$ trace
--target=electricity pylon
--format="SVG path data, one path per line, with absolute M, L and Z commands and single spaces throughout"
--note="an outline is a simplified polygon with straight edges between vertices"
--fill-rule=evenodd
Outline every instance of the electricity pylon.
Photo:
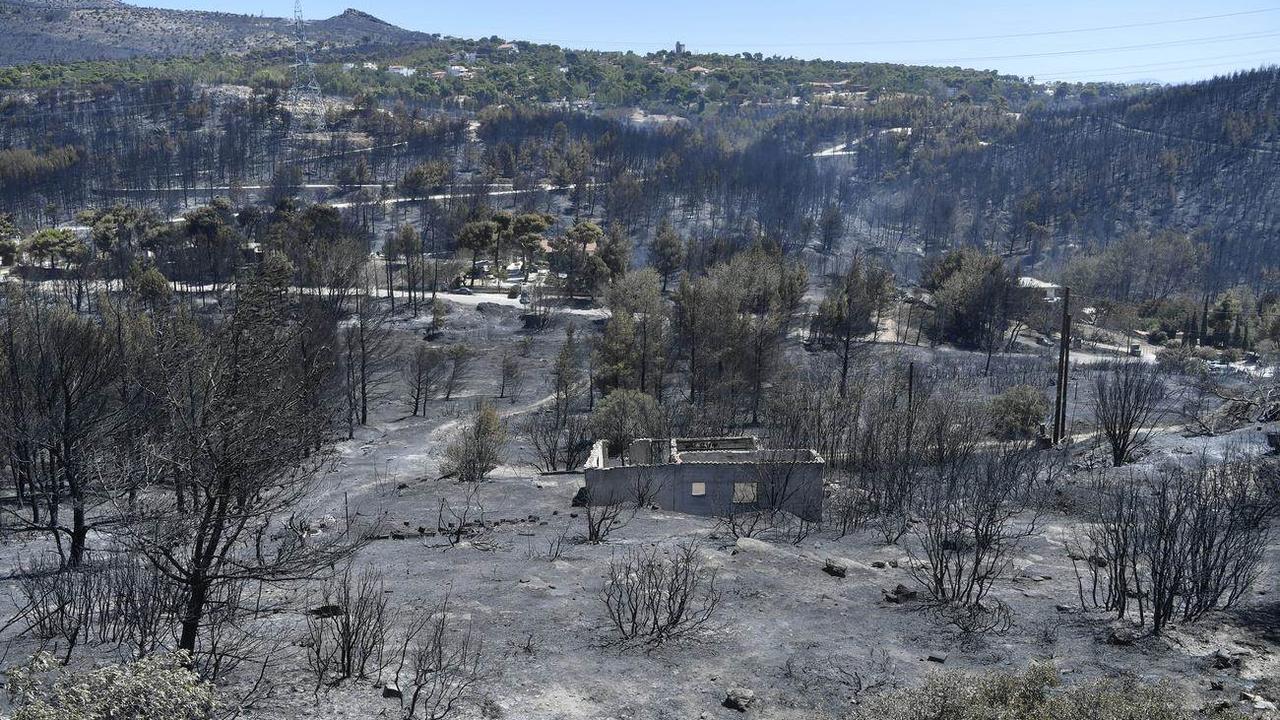
M 305 25 L 302 12 L 302 0 L 295 0 L 294 18 L 295 40 L 295 56 L 293 84 L 290 91 L 290 95 L 293 100 L 313 100 L 319 98 L 321 91 L 310 57 L 305 34 Z

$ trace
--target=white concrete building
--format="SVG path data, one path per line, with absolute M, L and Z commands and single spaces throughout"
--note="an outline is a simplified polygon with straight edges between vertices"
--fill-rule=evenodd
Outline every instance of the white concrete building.
M 1062 286 L 1058 285 L 1029 276 L 1020 276 L 1018 279 L 1018 286 L 1031 292 L 1036 292 L 1042 294 L 1044 302 L 1059 302 L 1062 298 Z

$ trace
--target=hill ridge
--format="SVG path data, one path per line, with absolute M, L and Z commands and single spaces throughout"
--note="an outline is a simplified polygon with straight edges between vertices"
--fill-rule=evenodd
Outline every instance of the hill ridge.
M 235 54 L 282 49 L 293 43 L 293 19 L 257 16 L 209 10 L 178 10 L 135 5 L 113 0 L 0 0 L 0 67 L 34 62 L 196 56 L 218 51 Z M 348 8 L 336 16 L 308 21 L 309 40 L 336 46 L 401 43 L 430 38 L 427 34 L 404 29 L 361 10 Z

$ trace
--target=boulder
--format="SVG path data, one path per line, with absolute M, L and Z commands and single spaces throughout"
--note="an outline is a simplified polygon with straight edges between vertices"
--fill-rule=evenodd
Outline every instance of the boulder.
M 1270 713 L 1277 710 L 1276 704 L 1260 695 L 1247 692 L 1241 692 L 1240 697 L 1241 700 L 1250 704 L 1250 707 L 1254 710 Z
M 1129 646 L 1134 644 L 1138 640 L 1139 636 L 1135 630 L 1128 628 L 1117 628 L 1111 630 L 1107 637 L 1106 642 L 1111 645 L 1122 646 Z
M 382 688 L 382 698 L 398 699 L 402 698 L 402 693 L 396 685 L 388 684 Z
M 1222 649 L 1217 649 L 1211 657 L 1211 664 L 1214 669 L 1225 670 L 1238 666 L 1239 660 L 1233 657 L 1226 651 Z
M 872 561 L 871 565 L 873 568 L 880 569 L 885 569 L 887 565 L 884 561 Z
M 480 302 L 475 306 L 478 313 L 486 315 L 491 314 L 499 314 L 508 312 L 509 306 L 506 306 L 491 302 Z
M 824 564 L 823 571 L 829 575 L 839 578 L 846 578 L 848 570 L 846 566 L 831 559 L 827 559 Z
M 321 618 L 331 618 L 343 615 L 345 611 L 343 607 L 336 605 L 326 604 L 311 609 L 307 612 L 314 617 Z
M 571 502 L 571 507 L 586 507 L 588 504 L 589 496 L 589 492 L 585 486 L 578 489 Z
M 927 661 L 941 664 L 946 662 L 948 655 L 944 652 L 939 651 L 935 652 L 931 652 L 927 657 Z
M 731 689 L 727 692 L 726 696 L 722 703 L 724 707 L 742 712 L 744 712 L 756 702 L 755 694 L 752 690 L 745 688 L 737 687 Z
M 757 538 L 742 537 L 735 540 L 735 549 L 739 551 L 755 554 L 781 556 L 777 548 L 769 543 Z
M 918 595 L 917 591 L 909 588 L 902 584 L 898 584 L 893 590 L 882 590 L 884 600 L 895 604 L 900 604 L 904 602 L 915 600 Z

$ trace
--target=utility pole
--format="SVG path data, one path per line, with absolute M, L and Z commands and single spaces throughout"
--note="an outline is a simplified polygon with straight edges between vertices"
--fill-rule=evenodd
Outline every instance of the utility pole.
M 908 367 L 907 390 L 907 401 L 908 405 L 907 420 L 907 434 L 905 451 L 909 459 L 911 456 L 914 436 L 915 414 L 914 391 L 914 362 L 910 362 Z
M 1055 398 L 1052 438 L 1053 445 L 1057 445 L 1065 436 L 1066 418 L 1067 388 L 1069 374 L 1071 321 L 1070 308 L 1070 288 L 1064 288 L 1063 309 L 1060 332 L 1060 342 Z

